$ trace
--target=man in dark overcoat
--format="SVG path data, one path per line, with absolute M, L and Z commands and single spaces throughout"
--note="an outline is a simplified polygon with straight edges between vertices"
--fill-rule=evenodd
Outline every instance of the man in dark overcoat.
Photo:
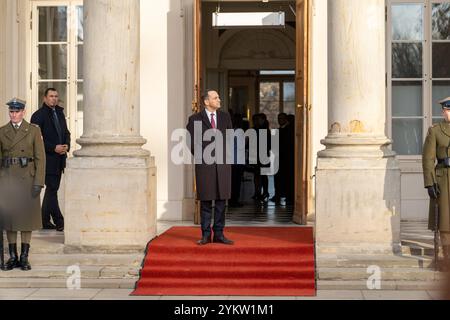
M 4 228 L 7 233 L 9 252 L 10 259 L 6 263 L 3 269 L 8 271 L 16 268 L 20 268 L 25 271 L 32 270 L 28 259 L 32 232 L 41 228 L 42 224 L 40 202 L 40 193 L 44 185 L 45 171 L 45 152 L 41 132 L 38 126 L 31 124 L 24 120 L 25 112 L 25 101 L 15 98 L 8 103 L 11 122 L 0 128 L 0 157 L 1 161 L 0 176 L 0 210 L 2 214 Z M 20 261 L 17 251 L 17 242 L 18 232 L 21 232 L 21 248 Z
M 44 229 L 55 229 L 61 232 L 64 230 L 64 218 L 61 212 L 58 200 L 58 191 L 60 186 L 62 175 L 66 166 L 67 153 L 70 151 L 70 133 L 68 129 L 63 108 L 58 105 L 59 98 L 58 93 L 55 88 L 48 88 L 45 93 L 43 106 L 34 113 L 31 119 L 31 123 L 38 125 L 41 129 L 44 141 L 47 162 L 46 163 L 46 171 L 45 182 L 46 188 L 42 206 L 42 223 Z M 54 224 L 51 223 L 50 218 L 52 219 Z
M 204 245 L 212 242 L 230 245 L 234 242 L 224 237 L 226 200 L 231 199 L 231 164 L 227 164 L 226 140 L 226 129 L 233 129 L 231 118 L 229 114 L 219 110 L 221 106 L 221 101 L 218 93 L 213 90 L 207 90 L 202 99 L 203 110 L 200 112 L 191 116 L 188 121 L 187 128 L 191 137 L 191 151 L 193 155 L 199 154 L 203 155 L 206 148 L 208 151 L 212 144 L 215 144 L 216 148 L 211 154 L 216 157 L 216 161 L 212 162 L 202 156 L 201 159 L 196 159 L 195 171 L 196 187 L 196 197 L 201 203 L 201 222 L 202 238 L 198 242 L 199 245 Z M 223 144 L 215 143 L 220 140 L 212 138 L 212 141 L 203 141 L 202 136 L 206 131 L 211 129 L 216 129 L 215 134 L 223 137 Z M 213 206 L 214 204 L 214 224 L 213 226 L 214 236 L 211 241 L 211 223 Z M 201 128 L 200 132 L 195 131 L 197 122 L 197 128 Z M 220 147 L 223 152 L 217 152 Z M 201 140 L 200 144 L 195 141 Z

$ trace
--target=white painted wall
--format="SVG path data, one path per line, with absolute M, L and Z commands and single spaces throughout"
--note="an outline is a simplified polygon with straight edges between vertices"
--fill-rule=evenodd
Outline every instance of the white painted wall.
M 327 0 L 314 0 L 312 10 L 312 56 L 311 61 L 312 101 L 312 155 L 313 173 L 317 163 L 317 153 L 325 147 L 319 142 L 326 137 L 328 133 L 328 54 L 327 31 Z M 313 192 L 315 189 L 315 178 L 313 181 Z
M 6 66 L 7 62 L 6 57 L 6 21 L 7 1 L 0 1 L 0 108 L 3 103 L 7 101 L 6 88 L 7 73 L 5 71 Z M 6 114 L 3 109 L 0 113 L 0 123 L 4 123 L 5 118 Z
M 181 1 L 177 0 L 145 1 L 141 0 L 141 134 L 149 141 L 144 147 L 149 150 L 156 159 L 157 175 L 157 217 L 161 220 L 182 220 L 184 192 L 184 167 L 173 165 L 170 159 L 170 139 L 172 131 L 177 128 L 184 128 L 186 121 L 186 115 L 183 108 L 186 104 L 184 95 L 185 89 L 184 76 L 185 78 L 184 20 L 181 13 Z
M 6 107 L 3 104 L 13 97 L 18 97 L 30 101 L 29 78 L 30 67 L 29 50 L 30 46 L 29 17 L 31 2 L 27 0 L 10 1 L 2 0 L 2 14 L 3 14 L 1 31 L 3 35 L 4 46 L 0 45 L 0 51 L 3 47 L 3 58 L 4 64 L 1 69 L 0 81 L 4 81 L 0 87 L 3 87 L 3 95 L 0 90 L 1 97 L 0 106 L 0 123 L 3 124 L 9 121 Z M 27 120 L 31 117 L 31 112 L 29 104 L 28 109 Z

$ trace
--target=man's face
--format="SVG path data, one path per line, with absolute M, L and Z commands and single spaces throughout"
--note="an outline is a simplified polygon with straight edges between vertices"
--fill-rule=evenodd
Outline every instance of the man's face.
M 221 101 L 219 95 L 216 91 L 210 91 L 209 94 L 209 98 L 205 100 L 205 105 L 210 109 L 214 111 L 218 110 L 221 106 Z
M 57 91 L 49 91 L 47 95 L 48 96 L 44 96 L 44 101 L 46 105 L 50 107 L 54 107 L 58 104 L 59 96 Z
M 25 115 L 25 110 L 10 110 L 9 113 L 10 119 L 12 123 L 16 124 L 21 123 Z
M 443 109 L 442 112 L 442 114 L 446 122 L 450 122 L 450 109 Z

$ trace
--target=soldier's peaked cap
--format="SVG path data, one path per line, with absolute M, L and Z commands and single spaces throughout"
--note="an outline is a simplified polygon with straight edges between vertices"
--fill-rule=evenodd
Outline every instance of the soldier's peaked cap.
M 448 97 L 440 101 L 439 102 L 442 106 L 443 109 L 450 109 L 450 97 Z
M 15 98 L 14 98 L 5 104 L 9 107 L 10 110 L 21 110 L 25 109 L 26 101 L 21 99 Z

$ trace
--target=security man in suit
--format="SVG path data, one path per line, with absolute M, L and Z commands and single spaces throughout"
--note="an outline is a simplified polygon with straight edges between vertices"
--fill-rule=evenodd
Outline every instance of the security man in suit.
M 4 227 L 7 233 L 10 260 L 5 263 L 4 270 L 12 270 L 17 267 L 25 271 L 32 270 L 28 260 L 32 231 L 40 229 L 42 225 L 40 202 L 40 194 L 44 185 L 45 171 L 45 152 L 41 132 L 38 126 L 32 125 L 24 120 L 25 112 L 25 101 L 15 98 L 8 102 L 10 122 L 4 126 L 0 128 L 0 156 L 1 160 L 0 179 L 0 208 L 2 212 Z M 17 251 L 17 240 L 18 232 L 21 232 L 21 248 L 20 261 Z
M 435 231 L 435 216 L 434 211 L 435 205 L 435 201 L 438 201 L 439 207 L 439 231 L 444 257 L 447 262 L 449 258 L 450 240 L 450 191 L 449 187 L 450 171 L 450 97 L 439 102 L 442 106 L 442 113 L 444 120 L 430 127 L 424 145 L 422 159 L 425 189 L 426 187 L 430 198 L 429 219 L 429 229 Z
M 215 142 L 204 142 L 199 146 L 195 146 L 195 123 L 199 124 L 202 131 L 198 133 L 202 135 L 208 130 L 215 129 L 217 134 L 222 134 L 224 143 L 223 146 L 223 159 L 217 159 L 211 165 L 202 158 L 200 163 L 196 163 L 195 170 L 195 174 L 197 190 L 197 200 L 201 200 L 201 223 L 202 237 L 198 242 L 199 245 L 205 245 L 212 242 L 232 245 L 234 242 L 224 236 L 226 200 L 231 199 L 231 165 L 227 163 L 225 158 L 226 154 L 226 129 L 233 129 L 231 118 L 229 114 L 219 110 L 221 106 L 221 101 L 218 93 L 213 90 L 207 90 L 202 97 L 202 102 L 203 110 L 199 113 L 195 114 L 190 117 L 187 125 L 187 129 L 191 136 L 191 152 L 195 156 L 195 148 L 198 148 L 202 155 L 207 147 Z M 211 224 L 213 205 L 214 203 L 214 223 L 213 227 L 214 235 L 211 241 Z M 203 140 L 201 136 L 199 140 Z
M 47 162 L 46 163 L 46 171 L 45 182 L 46 188 L 42 206 L 42 223 L 44 229 L 55 229 L 61 232 L 64 230 L 64 218 L 59 207 L 58 196 L 58 192 L 63 172 L 66 166 L 67 153 L 70 151 L 70 135 L 64 113 L 63 108 L 58 105 L 59 96 L 57 90 L 53 88 L 48 88 L 45 93 L 43 106 L 34 113 L 31 119 L 31 123 L 38 125 L 41 129 L 44 141 Z M 54 224 L 51 223 L 50 218 L 52 218 Z

